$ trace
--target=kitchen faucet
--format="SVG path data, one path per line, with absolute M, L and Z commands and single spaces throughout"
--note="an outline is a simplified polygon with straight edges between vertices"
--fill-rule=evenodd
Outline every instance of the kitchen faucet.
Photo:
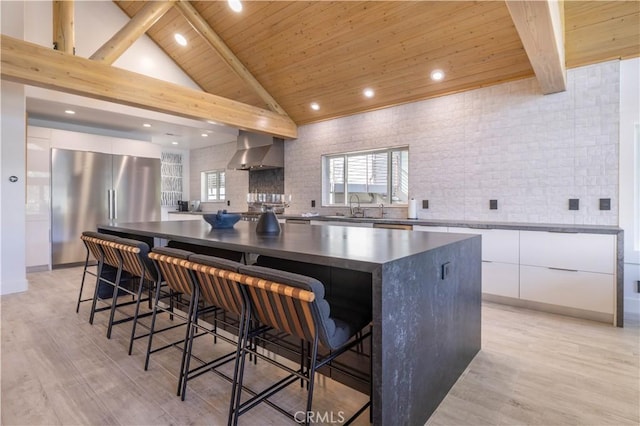
M 350 195 L 349 200 L 350 216 L 355 217 L 356 215 L 361 213 L 360 203 L 359 196 L 354 193 Z M 354 210 L 353 203 L 353 197 L 355 197 L 357 204 L 357 206 Z
M 382 203 L 379 204 L 380 210 L 380 218 L 384 218 L 385 213 L 384 210 L 384 204 Z

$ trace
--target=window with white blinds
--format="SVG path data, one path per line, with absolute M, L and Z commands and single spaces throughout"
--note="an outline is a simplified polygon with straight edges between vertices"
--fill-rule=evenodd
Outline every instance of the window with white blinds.
M 209 171 L 207 172 L 202 172 L 202 200 L 210 202 L 221 201 L 225 200 L 225 171 Z
M 347 205 L 349 198 L 356 194 L 361 204 L 406 204 L 408 199 L 408 147 L 323 156 L 323 205 Z

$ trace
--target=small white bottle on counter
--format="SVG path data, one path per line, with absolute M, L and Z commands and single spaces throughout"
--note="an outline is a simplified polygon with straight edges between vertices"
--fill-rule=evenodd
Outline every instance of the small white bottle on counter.
M 408 206 L 408 219 L 417 219 L 417 201 L 413 198 L 412 197 L 409 201 Z

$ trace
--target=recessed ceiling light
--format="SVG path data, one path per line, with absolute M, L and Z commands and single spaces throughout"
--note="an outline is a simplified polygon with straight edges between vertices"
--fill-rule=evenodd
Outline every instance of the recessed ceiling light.
M 75 111 L 71 110 L 65 110 L 64 112 L 67 114 L 71 115 L 75 114 Z
M 220 124 L 216 122 L 211 120 L 207 120 L 207 123 L 215 125 L 216 125 Z
M 370 88 L 365 88 L 363 91 L 364 96 L 368 98 L 372 98 L 375 94 L 374 90 Z
M 187 41 L 185 37 L 182 35 L 178 33 L 175 33 L 174 36 L 175 41 L 180 45 L 182 46 L 186 46 L 187 45 Z
M 178 142 L 177 141 L 173 141 L 172 144 L 174 145 L 178 145 Z
M 242 4 L 240 0 L 228 0 L 228 4 L 231 9 L 235 12 L 241 12 L 243 8 Z
M 439 81 L 443 79 L 445 75 L 443 71 L 438 69 L 431 71 L 431 79 L 435 81 Z
M 208 137 L 208 134 L 206 133 L 202 133 L 201 136 L 204 137 Z
M 316 111 L 320 109 L 320 107 L 318 103 L 314 102 L 313 101 L 310 105 L 311 109 L 315 110 Z
M 151 124 L 147 123 L 143 123 L 143 127 L 150 128 L 151 126 Z

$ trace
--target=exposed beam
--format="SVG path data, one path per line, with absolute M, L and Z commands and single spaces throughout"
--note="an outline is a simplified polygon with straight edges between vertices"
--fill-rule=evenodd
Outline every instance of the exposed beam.
M 194 119 L 211 120 L 237 128 L 269 134 L 285 138 L 297 138 L 297 125 L 289 118 L 273 112 L 207 93 L 187 88 L 87 59 L 71 55 L 3 35 L 0 37 L 0 73 L 4 80 L 70 93 Z
M 161 2 L 151 1 L 147 2 L 123 27 L 91 56 L 90 59 L 100 61 L 110 65 L 114 62 L 141 36 L 171 8 L 175 0 L 166 0 Z
M 183 15 L 191 25 L 208 43 L 233 70 L 233 71 L 251 87 L 266 104 L 269 109 L 282 115 L 289 116 L 286 112 L 268 92 L 261 84 L 246 68 L 218 35 L 214 31 L 207 22 L 187 0 L 181 0 L 175 3 Z
M 53 14 L 53 44 L 55 49 L 71 54 L 75 53 L 74 19 L 74 0 L 55 0 L 52 2 Z
M 556 0 L 507 0 L 506 4 L 543 93 L 548 94 L 566 90 L 566 77 L 562 3 Z

